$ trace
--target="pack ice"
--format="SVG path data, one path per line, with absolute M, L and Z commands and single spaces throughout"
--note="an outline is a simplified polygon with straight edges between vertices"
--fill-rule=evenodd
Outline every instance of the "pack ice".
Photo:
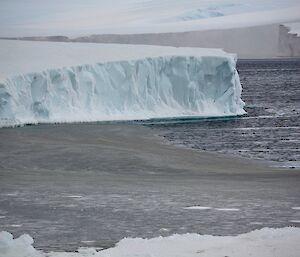
M 299 239 L 300 241 L 300 228 L 293 227 L 277 228 L 266 228 L 235 236 L 219 236 L 192 234 L 174 235 L 167 237 L 159 237 L 150 239 L 134 238 L 126 238 L 117 243 L 115 247 L 96 252 L 95 248 L 79 248 L 77 252 L 53 252 L 47 253 L 36 250 L 32 245 L 34 240 L 28 235 L 23 235 L 16 239 L 8 232 L 0 232 L 0 257 L 134 257 L 173 257 L 177 256 L 184 257 L 215 257 L 219 256 L 242 257 L 272 257 L 276 256 L 285 257 L 298 257 L 300 250 Z
M 27 124 L 42 123 L 104 121 L 111 120 L 127 120 L 192 116 L 217 116 L 240 115 L 244 113 L 241 97 L 241 86 L 236 68 L 236 56 L 217 49 L 181 48 L 135 45 L 36 42 L 0 40 L 0 127 Z

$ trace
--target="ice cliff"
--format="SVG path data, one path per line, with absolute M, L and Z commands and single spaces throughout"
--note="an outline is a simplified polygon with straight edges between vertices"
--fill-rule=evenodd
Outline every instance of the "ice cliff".
M 125 120 L 191 116 L 218 116 L 239 115 L 244 113 L 243 108 L 244 104 L 241 98 L 241 85 L 235 67 L 235 57 L 229 54 L 215 55 L 196 54 L 193 56 L 189 53 L 185 55 L 181 53 L 163 56 L 153 56 L 132 60 L 124 58 L 119 61 L 115 60 L 92 64 L 88 64 L 47 69 L 43 71 L 25 73 L 24 75 L 13 75 L 0 81 L 0 127 L 33 123 L 78 122 L 116 120 Z

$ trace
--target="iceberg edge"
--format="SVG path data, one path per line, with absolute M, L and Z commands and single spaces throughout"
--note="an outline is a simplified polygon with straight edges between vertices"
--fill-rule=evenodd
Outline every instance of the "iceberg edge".
M 49 123 L 84 122 L 124 120 L 143 120 L 159 118 L 182 117 L 208 117 L 241 115 L 245 113 L 243 109 L 244 103 L 241 99 L 241 93 L 242 89 L 236 69 L 236 59 L 233 54 L 218 56 L 173 56 L 151 57 L 134 60 L 115 61 L 51 69 L 40 72 L 24 74 L 10 77 L 0 82 L 0 127 L 15 126 L 26 124 Z

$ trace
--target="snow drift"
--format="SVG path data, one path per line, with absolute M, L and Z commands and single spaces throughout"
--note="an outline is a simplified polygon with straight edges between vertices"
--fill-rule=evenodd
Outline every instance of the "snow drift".
M 40 56 L 38 63 L 43 62 L 38 66 L 45 67 L 50 66 L 51 68 L 34 72 L 29 72 L 22 75 L 13 75 L 12 71 L 5 67 L 9 76 L 0 82 L 0 126 L 11 126 L 32 123 L 75 122 L 144 119 L 189 116 L 216 116 L 239 115 L 244 113 L 241 97 L 241 85 L 235 67 L 235 56 L 227 54 L 220 50 L 202 50 L 187 48 L 132 46 L 118 46 L 124 51 L 129 53 L 125 56 L 110 58 L 106 56 L 103 62 L 75 65 L 79 62 L 101 60 L 103 59 L 103 50 L 113 53 L 118 50 L 116 45 L 107 46 L 88 44 L 79 44 L 69 52 L 61 51 L 76 44 L 26 42 L 17 44 L 28 44 L 43 44 L 45 52 L 53 53 L 53 46 L 59 46 L 59 63 L 68 64 L 64 67 L 52 68 L 58 65 L 50 62 L 45 54 Z M 14 57 L 12 66 L 19 72 L 30 71 L 30 66 L 34 67 L 34 54 L 31 58 L 23 54 L 28 50 L 25 46 L 22 53 Z M 93 58 L 89 57 L 85 48 L 93 47 L 102 49 L 101 53 L 90 51 Z M 64 61 L 64 54 L 70 58 L 70 54 L 74 55 L 71 61 Z M 74 59 L 79 50 L 81 51 L 80 61 Z M 0 66 L 4 67 L 6 63 L 2 58 Z M 24 67 L 17 67 L 19 63 L 24 63 Z M 38 47 L 33 49 L 38 52 Z M 77 50 L 76 47 L 84 47 Z M 129 52 L 135 52 L 134 56 Z M 71 67 L 70 63 L 75 63 Z
M 130 256 L 143 257 L 147 256 L 156 257 L 173 257 L 177 256 L 184 257 L 192 257 L 196 256 L 209 257 L 223 256 L 238 257 L 256 256 L 257 257 L 268 257 L 279 256 L 298 257 L 300 250 L 299 242 L 300 238 L 300 228 L 287 227 L 287 228 L 276 229 L 266 228 L 259 230 L 236 236 L 216 236 L 192 234 L 179 235 L 175 235 L 167 237 L 161 237 L 150 239 L 134 238 L 136 239 L 127 238 L 120 241 L 115 247 L 98 252 L 92 248 L 80 248 L 77 253 L 56 252 L 46 253 L 36 250 L 32 247 L 33 239 L 28 235 L 24 235 L 16 239 L 8 232 L 0 232 L 0 257 L 93 257 L 121 257 Z

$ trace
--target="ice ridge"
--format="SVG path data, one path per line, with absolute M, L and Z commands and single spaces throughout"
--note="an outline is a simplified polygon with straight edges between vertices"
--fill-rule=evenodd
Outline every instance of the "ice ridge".
M 45 70 L 46 71 L 14 76 L 3 80 L 0 84 L 0 127 L 26 124 L 45 123 L 81 122 L 117 120 L 128 120 L 190 116 L 223 116 L 240 115 L 244 113 L 243 108 L 244 104 L 241 98 L 241 86 L 235 66 L 236 62 L 233 55 L 226 56 L 170 56 L 145 58 L 137 60 L 116 61 Z

